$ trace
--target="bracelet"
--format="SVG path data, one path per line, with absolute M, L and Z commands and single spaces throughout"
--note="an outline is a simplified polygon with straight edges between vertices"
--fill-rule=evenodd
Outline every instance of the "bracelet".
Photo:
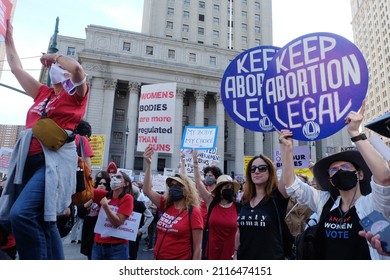
M 57 63 L 58 59 L 64 55 L 59 54 L 61 55 L 59 55 L 56 57 L 54 62 Z

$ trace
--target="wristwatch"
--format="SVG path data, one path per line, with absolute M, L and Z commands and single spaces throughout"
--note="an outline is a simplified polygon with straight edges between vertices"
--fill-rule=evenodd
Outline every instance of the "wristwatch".
M 351 141 L 354 142 L 356 142 L 362 140 L 366 140 L 367 138 L 367 136 L 363 133 L 360 134 L 354 137 L 351 137 Z

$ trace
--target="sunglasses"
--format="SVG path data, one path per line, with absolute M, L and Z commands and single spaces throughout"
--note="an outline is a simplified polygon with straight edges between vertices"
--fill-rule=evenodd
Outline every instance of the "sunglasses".
M 251 173 L 255 173 L 258 168 L 259 172 L 265 172 L 269 169 L 268 165 L 264 164 L 263 164 L 261 165 L 255 166 L 257 165 L 252 165 L 250 169 Z
M 108 183 L 101 182 L 100 181 L 98 185 L 103 185 L 107 187 L 108 185 Z
M 346 164 L 343 164 L 337 167 L 333 167 L 329 169 L 328 170 L 329 175 L 332 176 L 336 173 L 337 173 L 337 171 L 341 169 L 341 170 L 348 171 L 356 171 L 354 170 L 355 168 L 349 164 L 345 163 Z

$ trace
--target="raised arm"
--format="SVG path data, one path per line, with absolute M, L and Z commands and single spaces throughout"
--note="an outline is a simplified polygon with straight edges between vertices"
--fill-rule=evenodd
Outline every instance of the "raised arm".
M 294 182 L 295 180 L 294 166 L 293 159 L 293 140 L 291 137 L 293 133 L 289 130 L 280 130 L 279 133 L 279 139 L 281 155 L 282 163 L 282 170 L 281 179 L 278 186 L 280 191 L 284 197 L 288 197 L 285 187 L 290 187 Z
M 160 197 L 162 196 L 152 189 L 152 183 L 151 164 L 154 152 L 152 146 L 147 146 L 144 152 L 144 158 L 146 163 L 146 167 L 143 185 L 143 189 L 142 187 L 144 193 L 159 209 L 160 205 Z
M 390 186 L 390 172 L 389 165 L 383 157 L 372 145 L 369 141 L 365 140 L 360 140 L 355 142 L 357 148 L 366 162 L 371 171 L 373 175 L 374 181 L 378 184 L 384 186 Z M 362 106 L 358 112 L 351 111 L 347 116 L 345 120 L 347 127 L 348 132 L 351 138 L 360 135 L 359 128 L 363 119 L 365 110 L 365 101 L 363 101 Z
M 5 38 L 5 42 L 7 59 L 11 71 L 14 75 L 24 90 L 30 97 L 35 98 L 38 93 L 38 89 L 42 84 L 37 81 L 34 77 L 24 70 L 20 59 L 16 50 L 16 49 L 13 37 L 13 27 L 9 20 L 7 22 L 7 29 Z
M 205 203 L 208 208 L 213 198 L 212 194 L 208 191 L 207 190 L 203 183 L 201 179 L 201 176 L 198 164 L 198 153 L 196 149 L 192 150 L 193 163 L 194 169 L 194 174 L 195 184 L 198 191 L 201 197 L 204 201 Z

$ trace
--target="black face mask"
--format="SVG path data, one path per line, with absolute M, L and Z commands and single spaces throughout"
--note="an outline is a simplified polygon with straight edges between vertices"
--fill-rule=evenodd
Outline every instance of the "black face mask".
M 340 169 L 330 178 L 330 180 L 331 184 L 335 187 L 340 190 L 346 191 L 350 190 L 357 185 L 358 181 L 357 171 L 347 171 Z
M 183 188 L 179 186 L 171 186 L 169 189 L 169 197 L 170 197 L 172 201 L 177 201 L 182 199 L 183 197 L 184 199 Z
M 234 190 L 232 189 L 225 189 L 221 192 L 223 199 L 224 199 L 230 202 L 234 200 Z

